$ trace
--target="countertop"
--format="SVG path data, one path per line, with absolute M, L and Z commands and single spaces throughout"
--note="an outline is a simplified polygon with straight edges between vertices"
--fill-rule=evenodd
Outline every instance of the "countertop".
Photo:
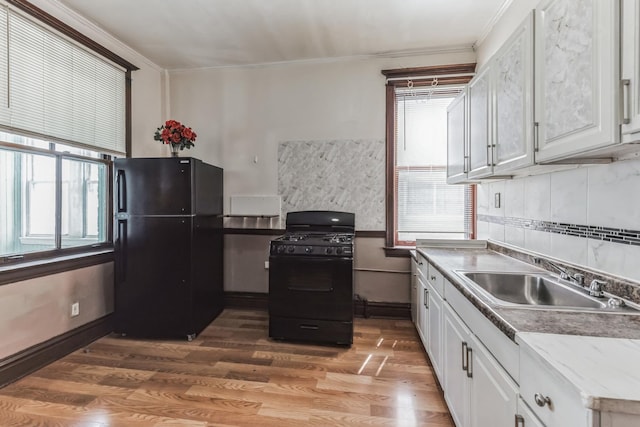
M 575 387 L 581 398 L 585 407 L 595 410 L 627 413 L 640 415 L 640 332 L 640 315 L 575 312 L 548 310 L 510 309 L 493 306 L 482 294 L 467 286 L 453 271 L 457 270 L 541 272 L 546 271 L 532 265 L 488 249 L 468 248 L 420 248 L 416 250 L 428 259 L 463 295 L 504 333 L 522 347 L 527 346 L 550 368 L 556 371 Z
M 584 406 L 598 411 L 619 412 L 640 414 L 640 370 L 637 365 L 640 355 L 640 340 L 537 333 L 518 333 L 516 341 L 520 346 L 526 346 L 537 354 L 551 368 L 560 374 L 577 389 L 581 396 Z
M 545 270 L 496 252 L 486 249 L 454 248 L 417 248 L 417 251 L 427 258 L 463 295 L 513 341 L 517 332 L 538 332 L 542 333 L 636 339 L 640 339 L 640 315 L 635 315 L 608 313 L 578 312 L 534 309 L 502 308 L 494 306 L 483 295 L 468 287 L 464 283 L 453 271 L 458 270 L 538 272 L 544 272 Z

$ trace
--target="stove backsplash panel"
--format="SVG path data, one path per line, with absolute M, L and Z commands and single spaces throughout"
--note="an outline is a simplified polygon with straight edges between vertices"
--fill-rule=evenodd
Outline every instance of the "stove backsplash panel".
M 305 210 L 335 210 L 355 213 L 357 230 L 384 230 L 385 204 L 384 196 L 385 192 L 385 145 L 383 140 L 315 140 L 313 141 L 291 141 L 281 142 L 278 147 L 278 192 L 282 197 L 282 213 L 285 217 L 287 212 Z

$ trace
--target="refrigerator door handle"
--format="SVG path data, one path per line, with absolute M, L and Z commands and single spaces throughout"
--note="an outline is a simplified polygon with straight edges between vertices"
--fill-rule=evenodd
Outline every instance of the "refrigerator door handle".
M 122 283 L 126 280 L 127 262 L 126 250 L 127 250 L 127 219 L 118 219 L 118 229 L 117 248 L 116 252 L 118 255 L 117 263 L 120 267 L 117 272 L 118 278 L 118 282 Z
M 118 213 L 127 211 L 126 179 L 125 170 L 121 169 L 117 169 L 117 179 L 116 177 L 117 184 L 117 211 Z

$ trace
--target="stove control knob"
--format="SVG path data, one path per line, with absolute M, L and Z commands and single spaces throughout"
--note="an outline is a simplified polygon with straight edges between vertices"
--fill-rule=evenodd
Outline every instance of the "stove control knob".
M 332 254 L 333 252 L 333 248 L 331 247 L 327 247 L 325 251 L 327 255 L 328 254 Z
M 309 246 L 307 247 L 305 247 L 305 252 L 308 253 L 312 253 L 313 251 L 313 247 Z
M 285 249 L 285 247 L 281 245 L 282 246 L 278 246 L 277 248 L 277 252 L 279 253 L 283 253 Z
M 343 249 L 341 247 L 337 247 L 339 248 L 336 248 L 336 254 L 340 255 L 341 254 L 343 253 Z
M 294 248 L 295 250 L 294 246 L 288 246 L 287 249 L 288 252 L 290 253 L 294 252 Z

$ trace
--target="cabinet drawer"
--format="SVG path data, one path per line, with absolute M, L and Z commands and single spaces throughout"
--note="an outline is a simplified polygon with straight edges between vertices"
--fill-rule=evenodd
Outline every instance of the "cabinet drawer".
M 447 280 L 445 280 L 445 299 L 468 326 L 473 325 L 473 332 L 487 348 L 517 384 L 519 381 L 519 349 L 517 344 L 511 340 L 503 333 L 488 319 Z
M 423 256 L 419 255 L 418 254 L 417 263 L 417 271 L 418 275 L 422 277 L 422 279 L 426 284 L 428 277 L 428 267 L 429 263 L 428 262 Z
M 444 277 L 433 265 L 429 263 L 428 268 L 428 273 L 427 280 L 440 296 L 444 296 Z
M 563 378 L 556 371 L 541 360 L 538 355 L 526 346 L 521 345 L 520 352 L 520 393 L 522 398 L 535 415 L 547 426 L 571 426 L 582 427 L 592 426 L 593 419 L 592 412 L 582 404 L 579 391 Z

